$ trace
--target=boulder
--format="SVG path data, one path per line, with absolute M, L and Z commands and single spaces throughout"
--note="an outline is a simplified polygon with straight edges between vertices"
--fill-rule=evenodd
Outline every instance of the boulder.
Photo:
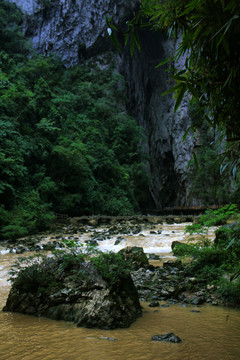
M 144 252 L 142 247 L 139 247 L 135 246 L 133 247 L 127 247 L 119 251 L 120 254 L 130 263 L 133 270 L 137 270 L 141 268 L 148 267 L 149 265 L 148 259 L 146 254 Z
M 178 343 L 182 341 L 180 338 L 181 337 L 176 336 L 175 334 L 170 332 L 171 333 L 161 334 L 160 334 L 152 336 L 152 340 L 157 341 L 170 342 L 174 343 Z
M 2 311 L 7 311 L 46 317 L 57 320 L 71 321 L 82 327 L 106 329 L 123 328 L 129 327 L 141 314 L 142 310 L 138 298 L 138 294 L 131 278 L 130 274 L 125 273 L 114 281 L 107 281 L 93 263 L 87 262 L 63 268 L 62 263 L 57 260 L 48 259 L 44 266 L 38 268 L 38 273 L 36 273 L 34 268 L 29 267 L 25 275 L 24 282 L 19 280 L 14 281 L 5 306 Z M 31 279 L 27 277 L 33 274 L 35 275 Z

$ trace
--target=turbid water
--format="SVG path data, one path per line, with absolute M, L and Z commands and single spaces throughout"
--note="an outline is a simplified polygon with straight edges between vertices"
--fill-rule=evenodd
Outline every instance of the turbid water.
M 106 331 L 94 329 L 77 328 L 74 324 L 61 321 L 57 321 L 25 315 L 13 313 L 0 312 L 0 360 L 119 360 L 196 360 L 200 359 L 217 360 L 240 360 L 240 310 L 217 306 L 203 305 L 198 307 L 194 306 L 172 305 L 168 307 L 149 308 L 147 303 L 143 303 L 143 316 L 127 329 L 119 329 Z M 169 225 L 165 224 L 153 229 L 157 232 L 161 228 L 161 234 L 150 234 L 150 229 L 141 231 L 142 234 L 129 235 L 121 235 L 126 240 L 118 245 L 114 245 L 117 236 L 112 236 L 100 242 L 100 247 L 104 250 L 109 249 L 118 251 L 121 247 L 134 245 L 143 246 L 146 253 L 157 253 L 164 257 L 171 257 L 170 250 L 171 242 L 175 240 L 186 241 L 187 239 L 184 229 L 185 224 L 179 224 Z M 7 272 L 18 255 L 7 253 L 2 247 L 0 257 L 0 308 L 4 307 L 10 287 Z M 151 340 L 153 335 L 166 333 L 173 332 L 181 338 L 182 342 L 178 344 L 156 342 Z M 89 226 L 87 234 L 75 234 L 82 242 L 92 235 L 92 230 Z M 106 228 L 96 228 L 99 233 L 106 232 Z M 213 239 L 213 232 L 210 232 L 209 238 Z M 69 238 L 69 234 L 65 233 L 64 237 Z M 54 240 L 54 234 L 50 237 Z M 50 238 L 46 237 L 45 242 Z

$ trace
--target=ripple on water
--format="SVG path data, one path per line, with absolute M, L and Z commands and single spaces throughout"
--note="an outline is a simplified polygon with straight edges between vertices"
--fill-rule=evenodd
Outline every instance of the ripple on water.
M 159 308 L 157 312 L 143 303 L 144 308 L 144 314 L 130 328 L 105 331 L 101 330 L 78 328 L 73 324 L 61 321 L 55 321 L 43 318 L 38 318 L 26 315 L 7 313 L 0 313 L 0 348 L 1 360 L 80 360 L 126 360 L 176 360 L 181 359 L 202 360 L 240 360 L 240 312 L 236 310 L 218 307 L 206 306 L 197 307 L 189 306 L 184 307 L 177 305 Z M 153 335 L 166 333 L 173 332 L 182 339 L 182 344 L 171 344 L 150 341 Z M 197 310 L 201 312 L 195 313 L 190 310 Z M 114 338 L 115 342 L 108 339 Z

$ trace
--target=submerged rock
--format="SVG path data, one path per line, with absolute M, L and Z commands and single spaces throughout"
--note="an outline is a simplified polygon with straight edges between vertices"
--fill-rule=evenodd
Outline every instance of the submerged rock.
M 36 272 L 34 267 L 29 267 L 24 279 L 25 283 L 18 279 L 14 282 L 8 297 L 6 305 L 2 311 L 8 311 L 47 317 L 58 320 L 71 321 L 82 327 L 107 329 L 122 328 L 128 327 L 140 316 L 142 312 L 137 292 L 130 275 L 125 273 L 118 276 L 115 281 L 107 281 L 92 263 L 87 263 L 75 264 L 70 267 L 57 260 L 48 259 L 44 266 L 40 267 L 40 271 Z M 33 275 L 33 279 L 29 277 Z

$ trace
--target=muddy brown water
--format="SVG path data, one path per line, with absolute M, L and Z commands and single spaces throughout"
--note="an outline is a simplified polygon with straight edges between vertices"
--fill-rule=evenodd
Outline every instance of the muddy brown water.
M 143 315 L 127 329 L 105 330 L 78 328 L 72 323 L 13 313 L 0 312 L 0 360 L 108 360 L 196 360 L 200 359 L 217 360 L 240 360 L 240 310 L 218 306 L 204 305 L 198 307 L 194 306 L 185 306 L 178 304 L 167 307 L 150 308 L 147 303 L 143 303 Z M 146 233 L 144 237 L 138 235 L 129 238 L 128 244 L 142 245 L 150 253 L 156 247 L 157 253 L 162 254 L 163 258 L 171 256 L 166 250 L 169 246 L 170 242 L 174 240 L 186 241 L 182 224 L 176 225 L 165 225 L 162 236 Z M 18 255 L 7 253 L 2 247 L 0 255 L 0 309 L 5 305 L 10 286 L 7 280 L 8 276 L 7 272 Z M 156 342 L 151 340 L 152 335 L 168 333 L 173 332 L 181 338 L 182 342 L 178 344 Z M 108 243 L 101 244 L 101 248 L 111 249 L 115 239 L 109 239 Z M 81 235 L 85 240 L 86 234 Z

